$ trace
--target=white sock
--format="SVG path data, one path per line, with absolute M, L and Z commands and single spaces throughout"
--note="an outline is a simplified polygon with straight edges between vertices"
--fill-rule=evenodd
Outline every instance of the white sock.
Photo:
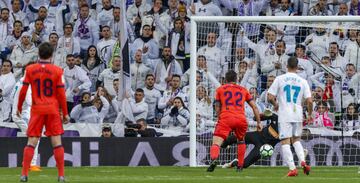
M 40 142 L 40 138 L 34 150 L 34 154 L 33 158 L 31 162 L 31 166 L 33 166 L 37 165 L 38 151 L 39 144 Z
M 288 165 L 290 170 L 292 170 L 296 169 L 294 162 L 292 153 L 290 147 L 290 145 L 289 144 L 285 144 L 281 146 L 282 148 L 282 153 L 283 159 Z
M 300 163 L 303 161 L 305 161 L 304 150 L 302 144 L 301 145 L 300 141 L 296 141 L 297 142 L 293 143 L 293 146 L 294 148 Z

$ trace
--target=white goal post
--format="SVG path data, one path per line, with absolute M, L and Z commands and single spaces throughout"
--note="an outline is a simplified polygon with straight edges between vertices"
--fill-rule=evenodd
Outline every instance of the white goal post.
M 215 23 L 224 22 L 230 22 L 243 23 L 247 22 L 256 23 L 272 23 L 307 22 L 311 23 L 312 22 L 360 22 L 360 16 L 252 16 L 248 17 L 240 16 L 231 16 L 227 17 L 223 16 L 192 16 L 191 19 L 191 48 L 190 52 L 191 56 L 190 67 L 190 101 L 189 105 L 190 117 L 190 147 L 189 156 L 190 160 L 189 164 L 192 168 L 198 166 L 197 159 L 197 154 L 196 147 L 197 149 L 196 114 L 196 88 L 197 48 L 198 33 L 197 31 L 198 27 L 198 23 L 210 22 Z

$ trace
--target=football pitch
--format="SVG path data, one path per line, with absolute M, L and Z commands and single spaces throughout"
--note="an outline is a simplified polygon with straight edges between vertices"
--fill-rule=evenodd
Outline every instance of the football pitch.
M 360 171 L 359 167 L 313 167 L 311 174 L 307 176 L 300 172 L 298 177 L 284 177 L 287 171 L 286 167 L 253 167 L 246 169 L 240 173 L 235 171 L 235 169 L 223 169 L 219 167 L 212 173 L 207 173 L 205 167 L 200 168 L 178 167 L 167 167 L 164 166 L 160 167 L 81 167 L 77 168 L 67 167 L 65 170 L 67 182 L 74 183 L 131 183 L 135 182 L 142 183 L 166 183 L 170 182 L 187 183 L 233 183 L 240 182 L 263 183 L 273 183 L 286 182 L 295 183 L 299 182 L 310 183 L 356 183 L 360 182 Z M 57 170 L 54 168 L 43 168 L 42 172 L 30 172 L 28 182 L 32 183 L 48 183 L 57 182 Z M 19 182 L 20 168 L 0 168 L 0 183 L 6 183 Z

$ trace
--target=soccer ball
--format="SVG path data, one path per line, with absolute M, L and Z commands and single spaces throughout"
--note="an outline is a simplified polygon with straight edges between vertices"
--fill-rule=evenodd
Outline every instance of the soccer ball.
M 261 146 L 260 151 L 260 155 L 264 158 L 272 156 L 272 155 L 274 151 L 274 149 L 271 145 L 267 144 L 263 144 L 265 145 Z

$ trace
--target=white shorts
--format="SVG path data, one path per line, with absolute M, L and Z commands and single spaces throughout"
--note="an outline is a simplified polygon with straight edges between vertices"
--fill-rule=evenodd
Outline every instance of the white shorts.
M 302 133 L 303 127 L 303 123 L 301 122 L 280 122 L 278 123 L 279 139 L 281 140 L 292 137 L 300 137 Z

